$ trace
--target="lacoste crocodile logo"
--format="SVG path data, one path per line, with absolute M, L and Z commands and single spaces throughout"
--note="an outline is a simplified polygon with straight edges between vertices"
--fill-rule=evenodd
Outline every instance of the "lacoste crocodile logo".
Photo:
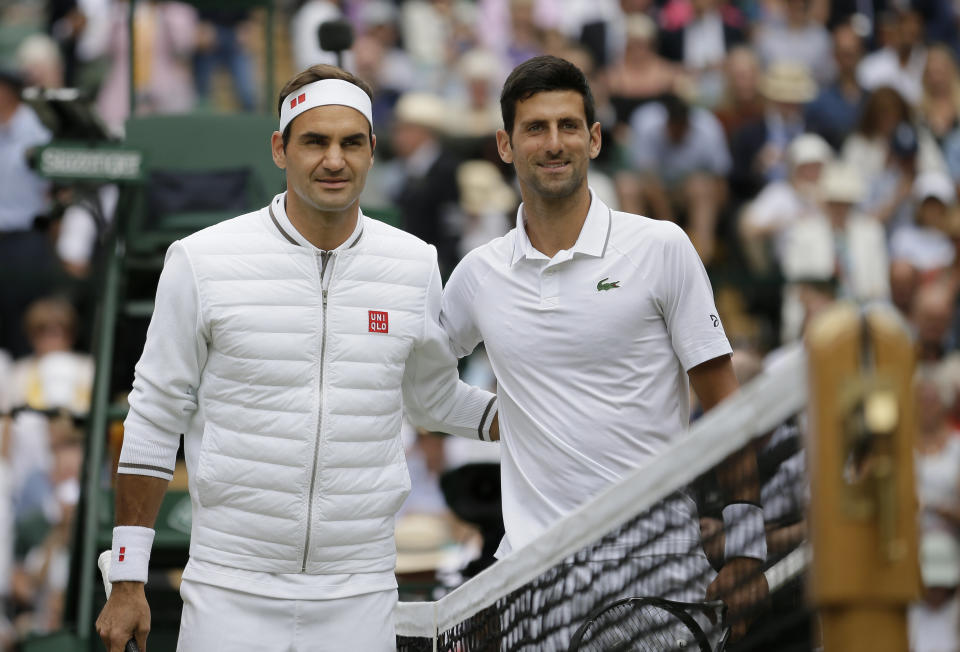
M 620 288 L 619 281 L 609 282 L 611 283 L 606 282 L 608 279 L 608 277 L 599 281 L 597 285 L 597 291 L 604 291 L 613 289 Z

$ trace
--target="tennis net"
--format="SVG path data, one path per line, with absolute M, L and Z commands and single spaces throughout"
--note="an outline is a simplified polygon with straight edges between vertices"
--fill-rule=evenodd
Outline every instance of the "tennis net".
M 736 650 L 809 650 L 809 614 L 803 605 L 801 585 L 806 556 L 804 508 L 808 491 L 804 465 L 803 436 L 807 396 L 805 357 L 800 346 L 785 349 L 775 364 L 741 389 L 740 393 L 697 420 L 656 462 L 637 470 L 554 525 L 539 538 L 506 557 L 436 602 L 400 603 L 396 615 L 398 649 L 404 652 L 513 650 L 528 651 L 593 650 L 720 650 L 738 618 L 749 624 L 746 637 L 736 643 Z M 747 536 L 728 522 L 725 536 L 721 511 L 738 486 L 728 458 L 746 448 L 756 449 L 760 487 L 766 531 L 751 530 L 754 537 L 766 537 L 769 556 L 763 566 L 738 574 L 739 586 L 757 585 L 760 572 L 765 570 L 771 596 L 735 613 L 725 611 L 719 601 L 707 602 L 707 588 L 724 564 L 725 539 Z M 742 547 L 756 542 L 740 541 Z

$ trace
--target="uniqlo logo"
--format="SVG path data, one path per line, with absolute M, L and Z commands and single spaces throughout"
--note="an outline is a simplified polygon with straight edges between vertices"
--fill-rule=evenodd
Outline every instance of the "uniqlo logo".
M 290 109 L 295 108 L 299 104 L 305 102 L 305 93 L 301 93 L 298 97 L 291 100 L 290 103 Z
M 119 551 L 118 560 L 119 562 L 123 562 L 125 558 L 125 547 L 120 547 Z
M 389 333 L 388 311 L 374 311 L 372 310 L 368 312 L 369 318 L 369 332 L 378 333 Z

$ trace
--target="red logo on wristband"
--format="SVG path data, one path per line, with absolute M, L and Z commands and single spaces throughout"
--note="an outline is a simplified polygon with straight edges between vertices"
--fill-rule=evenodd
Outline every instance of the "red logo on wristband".
M 119 563 L 124 561 L 125 553 L 125 547 L 120 547 L 118 558 Z

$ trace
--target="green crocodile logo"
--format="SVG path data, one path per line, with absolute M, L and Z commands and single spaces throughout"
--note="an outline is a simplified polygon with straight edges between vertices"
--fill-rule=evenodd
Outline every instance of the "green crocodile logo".
M 604 291 L 612 289 L 620 288 L 619 281 L 607 283 L 608 277 L 599 281 L 597 285 L 597 291 Z

